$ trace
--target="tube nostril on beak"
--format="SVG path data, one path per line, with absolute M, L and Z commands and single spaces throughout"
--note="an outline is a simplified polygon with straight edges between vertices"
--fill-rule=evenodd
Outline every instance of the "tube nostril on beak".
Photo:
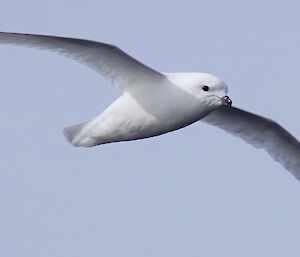
M 224 96 L 223 98 L 222 96 L 222 101 L 224 105 L 231 106 L 232 105 L 232 101 L 228 96 Z

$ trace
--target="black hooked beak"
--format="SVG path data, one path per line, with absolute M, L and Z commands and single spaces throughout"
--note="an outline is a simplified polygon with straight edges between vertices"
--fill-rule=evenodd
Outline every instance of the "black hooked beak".
M 230 106 L 232 105 L 232 100 L 227 96 L 225 96 L 220 99 L 222 99 L 222 103 L 225 105 Z

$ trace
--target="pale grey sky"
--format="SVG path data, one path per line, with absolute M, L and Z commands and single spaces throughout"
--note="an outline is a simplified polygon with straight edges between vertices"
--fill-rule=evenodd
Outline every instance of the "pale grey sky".
M 178 131 L 154 138 L 134 142 L 116 143 L 88 149 L 73 148 L 65 140 L 61 131 L 63 127 L 94 117 L 120 95 L 120 91 L 86 67 L 52 53 L 1 45 L 0 52 L 1 84 L 0 89 L 1 131 L 0 166 L 0 257 L 65 257 L 98 256 L 113 257 L 170 256 L 174 257 L 223 256 L 237 257 L 270 256 L 274 257 L 298 256 L 300 251 L 300 183 L 263 151 L 257 150 L 228 134 L 200 122 Z M 79 37 L 115 44 L 134 57 L 157 70 L 168 72 L 191 71 L 208 72 L 223 78 L 229 86 L 229 95 L 236 106 L 276 120 L 299 139 L 300 135 L 299 100 L 300 34 L 299 1 L 142 1 L 33 1 L 1 0 L 0 30 Z

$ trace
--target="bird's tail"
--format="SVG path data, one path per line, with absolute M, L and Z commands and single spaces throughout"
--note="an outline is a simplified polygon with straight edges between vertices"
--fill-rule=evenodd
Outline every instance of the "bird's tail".
M 78 143 L 80 142 L 77 139 L 84 128 L 90 121 L 86 121 L 75 125 L 69 126 L 64 128 L 63 132 L 68 142 L 74 146 L 84 146 Z

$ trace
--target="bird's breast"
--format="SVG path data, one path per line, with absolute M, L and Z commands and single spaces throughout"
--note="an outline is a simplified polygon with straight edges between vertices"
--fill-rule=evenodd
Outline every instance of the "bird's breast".
M 132 96 L 131 94 L 124 94 L 108 107 L 97 119 L 97 128 L 95 128 L 95 135 L 100 138 L 101 143 L 132 140 L 155 136 L 175 130 L 186 126 L 204 117 L 207 113 L 202 107 L 199 102 L 189 96 L 184 95 L 164 94 L 154 94 L 143 97 Z

